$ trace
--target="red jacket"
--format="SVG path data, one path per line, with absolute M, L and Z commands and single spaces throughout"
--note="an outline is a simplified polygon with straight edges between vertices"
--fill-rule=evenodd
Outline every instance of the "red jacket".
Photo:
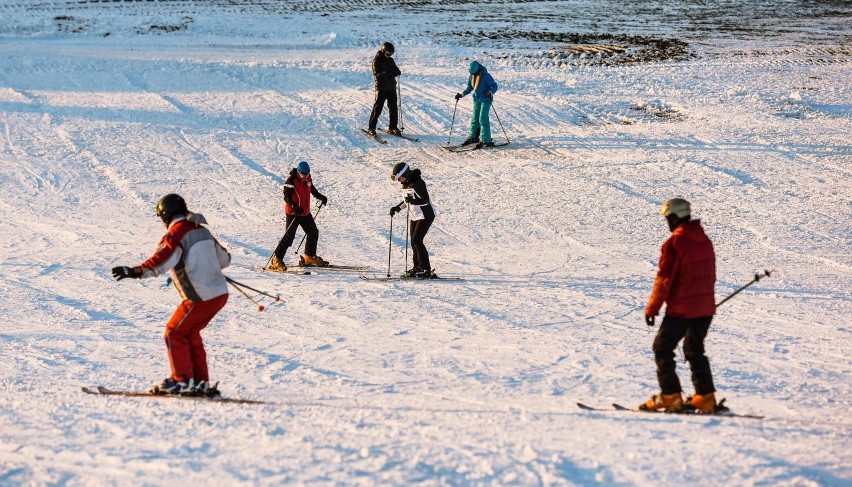
M 664 302 L 666 304 L 666 315 L 682 318 L 695 318 L 715 315 L 715 255 L 712 243 L 706 235 L 698 219 L 680 224 L 674 231 L 671 236 L 662 246 L 659 268 L 652 293 L 645 310 L 645 316 L 657 316 Z
M 295 168 L 293 168 L 284 184 L 285 213 L 290 215 L 301 216 L 306 216 L 310 213 L 311 195 L 320 196 L 319 192 L 313 185 L 311 175 L 307 174 L 304 179 L 300 178 Z M 297 215 L 293 210 L 293 204 L 302 209 Z

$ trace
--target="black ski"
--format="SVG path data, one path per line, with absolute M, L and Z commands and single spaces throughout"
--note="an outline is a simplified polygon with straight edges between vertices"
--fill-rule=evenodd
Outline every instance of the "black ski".
M 484 145 L 481 142 L 476 144 L 461 145 L 449 146 L 441 146 L 450 152 L 467 152 L 479 149 Z
M 112 390 L 102 386 L 98 386 L 94 388 L 82 387 L 82 391 L 87 394 L 106 396 L 136 397 L 169 399 L 179 399 L 222 403 L 245 404 L 264 404 L 265 401 L 238 398 L 233 398 L 217 397 L 211 398 L 200 396 L 189 396 L 174 394 L 153 394 L 148 392 L 128 391 L 122 391 Z
M 616 403 L 612 404 L 613 409 L 605 408 L 599 408 L 586 405 L 582 403 L 576 403 L 579 408 L 587 411 L 610 412 L 631 412 L 649 414 L 669 414 L 714 417 L 728 417 L 754 419 L 764 419 L 765 417 L 761 415 L 740 414 L 732 412 L 724 405 L 725 399 L 719 402 L 717 411 L 713 413 L 706 413 L 693 409 L 686 409 L 679 412 L 651 411 L 646 411 L 635 408 L 629 408 Z
M 411 137 L 401 133 L 397 135 L 386 131 L 387 134 L 391 136 L 397 137 L 414 142 L 417 142 L 421 139 L 417 138 Z
M 361 131 L 365 133 L 366 136 L 377 142 L 381 144 L 386 144 L 387 142 L 376 135 L 370 134 L 367 130 L 362 128 Z
M 359 276 L 362 280 L 373 281 L 411 281 L 426 282 L 435 280 L 454 281 L 461 281 L 464 279 L 457 277 L 447 277 L 435 276 L 428 279 L 411 277 L 407 277 L 393 276 L 389 277 L 385 276 L 371 276 L 361 275 Z
M 468 152 L 485 148 L 498 147 L 508 146 L 511 143 L 507 141 L 508 142 L 496 143 L 490 147 L 486 146 L 482 143 L 464 145 L 448 146 L 444 146 L 443 148 L 451 152 Z

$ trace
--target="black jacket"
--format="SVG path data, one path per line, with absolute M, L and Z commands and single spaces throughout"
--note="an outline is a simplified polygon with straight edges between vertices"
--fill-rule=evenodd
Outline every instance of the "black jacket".
M 413 169 L 408 172 L 406 182 L 402 184 L 403 191 L 408 195 L 407 199 L 397 206 L 401 209 L 407 202 L 410 206 L 411 215 L 413 220 L 424 219 L 434 219 L 436 215 L 432 206 L 425 181 L 421 178 L 421 171 L 418 169 Z
M 372 69 L 375 80 L 375 89 L 378 91 L 396 91 L 396 81 L 395 77 L 402 74 L 392 57 L 385 56 L 384 52 L 378 51 L 374 59 L 372 65 Z

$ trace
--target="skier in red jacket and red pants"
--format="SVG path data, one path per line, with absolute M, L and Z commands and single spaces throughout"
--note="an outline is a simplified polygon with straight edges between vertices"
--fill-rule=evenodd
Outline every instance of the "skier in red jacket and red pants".
M 659 211 L 667 219 L 672 235 L 662 246 L 659 268 L 651 296 L 645 308 L 646 324 L 652 327 L 662 305 L 666 302 L 666 311 L 653 345 L 661 394 L 654 394 L 640 409 L 678 411 L 686 406 L 710 413 L 716 410 L 715 391 L 709 361 L 705 354 L 704 341 L 715 312 L 715 255 L 712 243 L 705 233 L 699 220 L 691 220 L 691 210 L 689 202 L 678 197 L 665 202 Z M 676 370 L 674 351 L 680 339 L 684 339 L 683 352 L 690 366 L 695 394 L 685 403 Z
M 203 225 L 206 221 L 202 215 L 189 212 L 183 198 L 175 194 L 165 195 L 158 203 L 157 212 L 167 229 L 156 251 L 140 265 L 135 267 L 118 266 L 111 269 L 115 279 L 155 277 L 169 271 L 173 282 L 183 300 L 167 324 L 164 335 L 172 375 L 161 383 L 151 387 L 148 391 L 155 394 L 183 394 L 213 397 L 220 395 L 215 385 L 210 384 L 205 351 L 200 333 L 226 303 L 228 299 L 227 281 L 221 270 L 230 264 L 230 255 Z

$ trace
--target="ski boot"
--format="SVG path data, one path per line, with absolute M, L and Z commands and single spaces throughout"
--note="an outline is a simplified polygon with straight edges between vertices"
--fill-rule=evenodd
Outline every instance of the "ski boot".
M 437 276 L 433 270 L 420 269 L 414 273 L 414 277 L 420 279 L 432 279 L 437 278 Z
M 273 257 L 272 261 L 268 267 L 268 269 L 275 271 L 281 272 L 285 272 L 287 269 L 285 263 L 277 258 L 278 257 Z
M 391 135 L 397 136 L 401 136 L 401 131 L 397 128 L 389 128 L 386 132 Z
M 218 382 L 212 384 L 208 381 L 201 381 L 193 388 L 193 395 L 200 397 L 213 398 L 221 397 L 221 394 L 217 387 L 218 386 Z
M 327 267 L 330 263 L 318 256 L 310 256 L 306 254 L 301 257 L 300 262 L 302 265 L 306 266 L 323 267 Z
M 680 412 L 684 407 L 684 400 L 681 392 L 670 394 L 654 394 L 644 403 L 639 406 L 639 410 L 646 411 Z
M 715 394 L 711 392 L 707 394 L 696 394 L 688 398 L 685 406 L 696 411 L 694 412 L 712 414 L 717 411 L 717 404 L 715 398 Z
M 425 272 L 425 271 L 419 268 L 415 267 L 405 271 L 405 272 L 400 275 L 401 278 L 411 278 L 415 277 L 419 274 L 417 273 Z
M 376 130 L 371 128 L 368 128 L 366 131 L 367 134 L 372 137 L 376 137 Z
M 486 147 L 495 147 L 495 143 L 492 141 L 488 142 L 483 143 L 483 146 Z
M 178 395 L 191 390 L 186 382 L 176 381 L 171 378 L 166 378 L 160 383 L 152 386 L 147 390 L 151 394 L 162 395 L 173 394 Z
M 463 141 L 461 145 L 465 146 L 473 144 L 477 144 L 479 141 L 477 137 L 469 137 Z

